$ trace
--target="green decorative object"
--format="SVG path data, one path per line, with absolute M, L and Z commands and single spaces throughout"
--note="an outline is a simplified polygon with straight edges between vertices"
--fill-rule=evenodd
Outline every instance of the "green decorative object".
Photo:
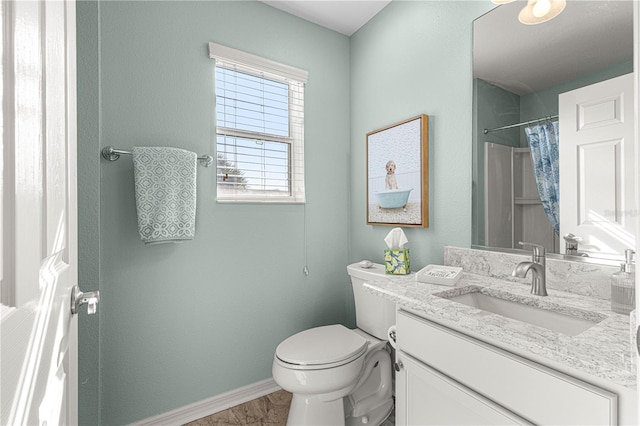
M 385 249 L 385 271 L 387 274 L 400 275 L 405 275 L 410 273 L 410 256 L 409 249 Z

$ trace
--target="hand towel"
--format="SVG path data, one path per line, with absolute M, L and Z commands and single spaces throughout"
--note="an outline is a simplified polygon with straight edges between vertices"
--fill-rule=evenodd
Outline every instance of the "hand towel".
M 179 148 L 159 147 L 133 147 L 133 154 L 135 193 L 139 235 L 145 244 L 176 242 L 193 239 L 195 234 L 197 154 Z

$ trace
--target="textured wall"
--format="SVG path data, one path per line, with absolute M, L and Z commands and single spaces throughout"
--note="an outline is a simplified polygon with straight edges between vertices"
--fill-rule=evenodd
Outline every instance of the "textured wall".
M 443 245 L 469 246 L 471 242 L 471 207 L 472 97 L 471 50 L 472 21 L 494 6 L 490 2 L 420 1 L 416 2 L 393 2 L 351 38 L 351 227 L 352 261 L 367 258 L 378 262 L 382 261 L 385 235 L 390 231 L 388 226 L 366 226 L 366 133 L 423 113 L 429 115 L 429 191 L 429 228 L 406 228 L 412 259 L 412 269 L 417 269 L 431 263 L 442 263 Z
M 415 268 L 442 261 L 444 244 L 468 246 L 471 240 L 471 166 L 472 138 L 471 21 L 493 7 L 490 2 L 392 2 L 350 39 L 254 2 L 109 2 L 79 5 L 79 56 L 89 58 L 79 69 L 79 80 L 85 81 L 78 107 L 87 109 L 79 154 L 81 163 L 89 158 L 94 166 L 81 169 L 80 205 L 86 236 L 81 236 L 92 253 L 85 274 L 99 280 L 101 293 L 99 351 L 81 344 L 81 363 L 88 364 L 83 378 L 103 382 L 80 397 L 100 408 L 101 424 L 120 424 L 145 418 L 269 377 L 272 352 L 281 339 L 303 328 L 330 322 L 353 324 L 352 300 L 344 267 L 348 262 L 366 258 L 381 262 L 387 227 L 365 225 L 365 133 L 422 113 L 430 115 L 430 228 L 407 230 Z M 96 162 L 99 148 L 108 144 L 127 149 L 134 145 L 168 144 L 204 153 L 213 151 L 213 62 L 207 58 L 206 42 L 214 41 L 310 70 L 306 101 L 307 202 L 306 206 L 309 278 L 301 274 L 304 257 L 304 206 L 225 205 L 214 202 L 214 170 L 199 168 L 197 240 L 179 245 L 144 247 L 136 234 L 131 161 L 126 157 L 114 163 Z M 84 340 L 98 332 L 96 321 L 87 324 Z M 97 416 L 85 412 L 86 424 Z
M 100 290 L 100 285 L 100 207 L 100 158 L 98 154 L 100 148 L 99 43 L 99 2 L 83 1 L 77 3 L 77 83 L 78 105 L 78 233 L 79 285 L 83 291 Z M 79 349 L 78 369 L 79 401 L 79 423 L 83 425 L 99 425 L 100 399 L 100 318 L 104 304 L 100 305 L 96 315 L 89 316 L 85 314 L 79 315 L 78 327 Z
M 272 356 L 279 341 L 307 327 L 338 322 L 352 324 L 351 292 L 346 269 L 348 255 L 349 39 L 257 2 L 108 2 L 79 4 L 78 46 L 80 93 L 80 119 L 79 162 L 92 166 L 81 167 L 79 193 L 81 231 L 88 258 L 80 273 L 98 280 L 102 298 L 99 309 L 99 321 L 83 319 L 80 347 L 81 369 L 81 401 L 88 401 L 90 408 L 81 407 L 81 421 L 86 424 L 123 424 L 156 415 L 270 377 Z M 123 157 L 113 164 L 98 158 L 100 147 L 110 145 L 129 150 L 133 145 L 171 145 L 205 154 L 214 153 L 213 86 L 213 61 L 208 58 L 207 43 L 211 40 L 310 71 L 306 93 L 306 169 L 307 205 L 218 204 L 215 200 L 215 169 L 199 167 L 196 240 L 174 245 L 143 246 L 137 234 L 131 157 Z M 310 276 L 302 275 L 305 256 L 305 215 L 307 223 L 306 242 Z

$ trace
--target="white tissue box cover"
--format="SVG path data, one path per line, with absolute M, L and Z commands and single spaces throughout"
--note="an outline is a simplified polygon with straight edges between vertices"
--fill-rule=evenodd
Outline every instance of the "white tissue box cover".
M 416 281 L 441 285 L 454 286 L 460 278 L 462 274 L 462 268 L 458 267 L 438 265 L 429 265 L 416 273 Z

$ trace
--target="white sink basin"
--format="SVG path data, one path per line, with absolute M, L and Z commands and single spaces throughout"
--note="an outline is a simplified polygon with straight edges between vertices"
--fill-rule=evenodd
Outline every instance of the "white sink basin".
M 479 309 L 544 328 L 570 336 L 578 335 L 600 322 L 604 317 L 594 313 L 573 309 L 572 311 L 580 316 L 557 312 L 523 303 L 505 299 L 498 296 L 482 293 L 482 288 L 475 288 L 470 292 L 460 295 L 442 293 L 437 296 Z

